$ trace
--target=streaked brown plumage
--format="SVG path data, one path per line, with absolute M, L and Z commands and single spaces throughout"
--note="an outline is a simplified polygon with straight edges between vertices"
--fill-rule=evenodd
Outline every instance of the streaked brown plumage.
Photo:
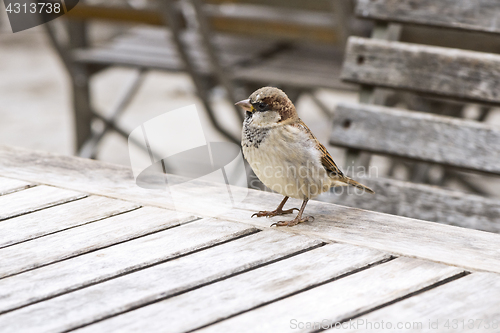
M 344 186 L 351 185 L 371 193 L 372 190 L 344 175 L 335 163 L 326 149 L 316 138 L 311 131 L 298 116 L 295 107 L 284 92 L 277 88 L 271 87 L 264 87 L 254 92 L 249 99 L 236 103 L 247 111 L 244 123 L 242 140 L 243 154 L 260 180 L 268 187 L 285 196 L 284 199 L 275 211 L 262 211 L 253 215 L 268 217 L 290 213 L 296 208 L 284 211 L 282 208 L 289 197 L 302 199 L 303 203 L 296 218 L 290 221 L 282 221 L 272 224 L 279 226 L 286 225 L 291 226 L 301 222 L 310 221 L 311 217 L 302 217 L 307 201 L 334 186 Z

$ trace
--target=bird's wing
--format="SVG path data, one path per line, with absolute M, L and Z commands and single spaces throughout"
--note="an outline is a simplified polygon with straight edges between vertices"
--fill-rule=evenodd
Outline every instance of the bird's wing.
M 295 126 L 305 129 L 310 137 L 315 143 L 317 148 L 321 153 L 321 162 L 325 169 L 329 172 L 332 177 L 337 176 L 341 178 L 345 177 L 334 161 L 330 154 L 324 146 L 320 143 L 307 126 L 300 118 Z
M 304 129 L 308 134 L 311 140 L 315 142 L 317 148 L 321 153 L 321 162 L 323 166 L 329 173 L 330 177 L 346 184 L 351 185 L 368 192 L 369 193 L 375 193 L 373 190 L 366 186 L 359 183 L 344 175 L 335 163 L 333 159 L 329 153 L 326 149 L 317 139 L 312 133 L 311 131 L 303 121 L 299 119 L 295 126 Z

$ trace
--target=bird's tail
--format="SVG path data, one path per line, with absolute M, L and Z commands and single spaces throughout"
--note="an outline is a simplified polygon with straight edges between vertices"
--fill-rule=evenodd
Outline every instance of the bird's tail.
M 348 177 L 346 177 L 342 180 L 346 183 L 355 187 L 366 191 L 366 192 L 374 194 L 375 192 L 370 188 L 357 182 L 353 180 Z

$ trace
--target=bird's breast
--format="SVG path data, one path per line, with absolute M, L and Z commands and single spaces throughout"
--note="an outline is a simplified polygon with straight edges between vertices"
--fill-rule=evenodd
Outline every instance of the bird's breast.
M 321 182 L 325 179 L 326 173 L 320 161 L 321 157 L 313 142 L 307 134 L 292 126 L 285 126 L 270 128 L 260 131 L 262 129 L 253 129 L 249 126 L 243 130 L 242 145 L 244 155 L 257 176 L 266 186 L 277 192 L 290 197 L 299 198 L 310 197 L 307 187 L 313 183 L 322 188 Z
M 270 128 L 251 126 L 245 122 L 243 130 L 242 145 L 245 148 L 257 148 L 269 137 Z

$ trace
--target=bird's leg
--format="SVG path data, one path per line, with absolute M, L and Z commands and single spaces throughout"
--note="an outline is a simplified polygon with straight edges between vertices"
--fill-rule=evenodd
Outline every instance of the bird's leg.
M 287 210 L 283 210 L 283 208 L 285 204 L 289 197 L 287 196 L 286 195 L 276 210 L 272 211 L 261 211 L 252 215 L 253 218 L 255 216 L 260 217 L 264 217 L 262 216 L 270 217 L 287 214 L 293 213 L 293 210 L 299 210 L 298 208 L 294 208 Z
M 276 226 L 293 226 L 299 223 L 304 222 L 313 221 L 315 217 L 309 216 L 302 218 L 302 216 L 303 212 L 309 199 L 307 197 L 303 202 L 301 208 L 298 213 L 296 217 L 292 220 L 288 221 L 280 221 L 272 224 L 271 226 L 275 225 Z

